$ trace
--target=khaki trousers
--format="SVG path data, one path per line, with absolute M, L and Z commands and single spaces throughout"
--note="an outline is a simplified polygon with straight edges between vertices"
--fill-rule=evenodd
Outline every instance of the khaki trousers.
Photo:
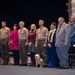
M 47 56 L 47 47 L 43 47 L 44 43 L 45 45 L 45 40 L 38 40 L 37 43 L 36 53 L 40 55 L 42 54 L 44 56 L 44 55 Z M 45 58 L 47 57 L 44 57 L 44 65 L 45 64 L 47 64 L 47 60 Z
M 45 42 L 45 40 L 38 40 L 37 43 L 36 53 L 40 55 L 42 55 L 40 54 L 44 51 L 45 54 L 46 52 L 45 53 L 46 49 L 47 48 L 43 47 L 43 46 Z
M 22 40 L 21 42 L 20 40 L 20 46 L 18 47 L 20 47 L 19 51 L 21 62 L 21 64 L 27 64 L 27 54 L 28 48 L 26 44 L 25 46 L 26 40 Z
M 8 44 L 9 40 L 7 39 L 2 39 L 1 42 L 2 50 L 2 54 L 3 64 L 8 64 L 9 58 L 9 45 Z

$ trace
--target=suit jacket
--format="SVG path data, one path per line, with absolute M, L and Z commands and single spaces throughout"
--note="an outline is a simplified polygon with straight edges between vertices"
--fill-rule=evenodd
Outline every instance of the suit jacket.
M 66 46 L 70 46 L 70 40 L 71 30 L 71 26 L 67 24 L 64 22 L 61 27 L 60 29 L 58 26 L 56 33 L 56 46 L 60 47 L 64 47 L 65 46 L 64 43 L 67 42 L 69 44 Z
M 10 44 L 10 50 L 19 50 L 19 41 L 18 34 L 18 30 L 14 31 L 13 29 L 10 33 L 9 40 L 10 41 L 14 42 L 12 43 L 14 44 Z

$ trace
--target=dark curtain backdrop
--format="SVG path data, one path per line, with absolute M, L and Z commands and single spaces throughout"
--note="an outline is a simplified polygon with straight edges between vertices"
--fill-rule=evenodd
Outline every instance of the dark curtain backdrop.
M 21 20 L 25 21 L 25 28 L 26 26 L 29 30 L 31 24 L 34 23 L 37 25 L 38 28 L 38 21 L 39 19 L 43 19 L 45 22 L 45 26 L 49 28 L 50 23 L 54 21 L 57 22 L 57 19 L 61 16 L 63 16 L 66 20 L 67 23 L 68 19 L 68 15 L 66 3 L 69 1 L 67 0 L 0 0 L 0 24 L 2 20 L 3 21 L 6 21 L 8 26 L 12 29 L 13 24 L 16 23 L 17 23 Z

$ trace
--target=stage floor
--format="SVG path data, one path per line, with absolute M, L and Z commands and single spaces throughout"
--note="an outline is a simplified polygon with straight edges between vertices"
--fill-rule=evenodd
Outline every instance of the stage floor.
M 71 68 L 73 69 L 68 69 L 64 70 L 55 68 L 37 68 L 26 66 L 27 67 L 23 66 L 19 66 L 5 65 L 0 65 L 0 75 L 75 75 L 75 67 Z

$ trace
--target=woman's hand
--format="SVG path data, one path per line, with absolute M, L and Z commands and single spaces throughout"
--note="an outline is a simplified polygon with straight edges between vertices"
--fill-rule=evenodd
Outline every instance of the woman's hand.
M 31 46 L 32 43 L 31 42 L 27 45 Z
M 10 44 L 14 44 L 11 40 Z
M 48 44 L 48 47 L 52 47 L 51 44 Z

